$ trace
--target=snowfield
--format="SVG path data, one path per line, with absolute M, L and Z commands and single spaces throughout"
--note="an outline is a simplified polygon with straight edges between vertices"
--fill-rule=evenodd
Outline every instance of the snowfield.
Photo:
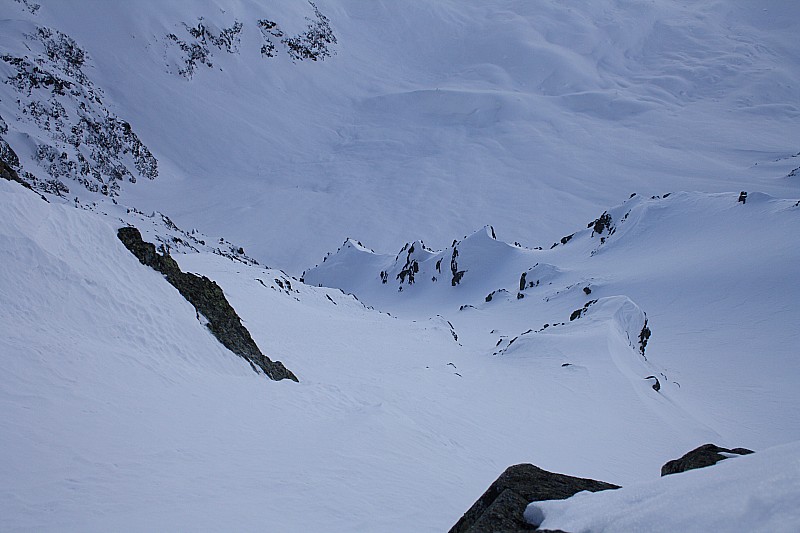
M 678 195 L 672 200 L 631 201 L 630 211 L 682 211 L 682 225 L 672 229 L 671 239 L 700 224 L 686 205 L 713 212 L 704 222 L 730 228 L 723 216 L 749 218 L 753 239 L 727 242 L 731 248 L 751 248 L 724 279 L 739 290 L 722 298 L 713 283 L 701 294 L 696 280 L 668 272 L 684 262 L 664 260 L 637 284 L 629 278 L 638 271 L 636 230 L 619 230 L 592 256 L 598 237 L 584 231 L 550 251 L 523 250 L 492 239 L 483 229 L 467 257 L 510 271 L 537 253 L 569 261 L 577 269 L 556 274 L 551 285 L 525 288 L 526 298 L 471 299 L 490 289 L 468 269 L 459 286 L 418 282 L 401 292 L 372 278 L 373 296 L 397 303 L 399 318 L 370 308 L 370 299 L 290 281 L 282 273 L 205 252 L 175 255 L 184 270 L 203 273 L 219 283 L 264 352 L 296 372 L 301 383 L 270 382 L 216 342 L 178 293 L 160 275 L 142 265 L 117 241 L 115 219 L 65 205 L 48 204 L 16 184 L 2 182 L 2 316 L 5 377 L 2 386 L 2 479 L 11 480 L 0 492 L 2 529 L 70 530 L 219 529 L 438 531 L 448 528 L 506 465 L 526 461 L 551 469 L 623 484 L 653 479 L 664 462 L 705 441 L 759 449 L 799 439 L 794 422 L 799 399 L 790 382 L 797 374 L 794 287 L 761 293 L 763 286 L 797 274 L 777 269 L 752 274 L 746 260 L 770 261 L 768 253 L 798 255 L 796 241 L 788 238 L 800 208 L 768 198 L 741 206 L 734 195 Z M 711 276 L 736 254 L 717 243 L 718 254 L 709 254 L 699 280 Z M 646 311 L 653 335 L 643 358 L 637 342 Z M 572 322 L 569 311 L 584 305 L 586 284 L 597 301 Z M 663 277 L 673 281 L 669 298 L 659 303 L 666 288 L 653 284 Z M 684 312 L 695 299 L 710 302 L 696 314 Z M 547 319 L 565 324 L 524 334 Z M 755 357 L 747 350 L 754 337 L 766 348 Z M 647 375 L 658 376 L 663 387 L 656 393 Z M 496 250 L 506 248 L 505 263 L 493 262 Z M 624 286 L 632 297 L 608 296 Z M 604 272 L 604 265 L 633 266 Z M 756 317 L 749 313 L 770 308 L 772 312 Z M 476 305 L 460 312 L 458 302 Z M 402 300 L 420 297 L 416 307 Z M 700 342 L 703 353 L 687 350 Z M 442 288 L 437 298 L 425 294 Z M 760 241 L 769 232 L 773 243 Z
M 17 173 L 37 190 L 0 180 L 0 531 L 447 531 L 507 466 L 519 463 L 622 485 L 623 489 L 530 505 L 526 517 L 544 527 L 569 531 L 692 530 L 794 531 L 800 528 L 797 448 L 800 441 L 800 328 L 800 177 L 800 3 L 783 0 L 678 3 L 671 0 L 362 2 L 354 0 L 114 1 L 0 0 L 0 175 Z M 220 344 L 195 308 L 157 272 L 140 263 L 116 237 L 129 224 L 184 270 L 216 281 L 265 356 L 284 363 L 300 382 L 270 381 Z M 659 479 L 661 465 L 706 442 L 756 451 L 713 467 Z

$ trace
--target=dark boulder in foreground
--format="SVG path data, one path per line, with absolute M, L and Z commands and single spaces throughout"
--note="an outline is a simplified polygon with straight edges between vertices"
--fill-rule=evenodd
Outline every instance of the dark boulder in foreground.
M 566 499 L 582 491 L 594 492 L 619 488 L 615 485 L 604 482 L 549 472 L 530 464 L 519 464 L 508 468 L 472 506 L 450 530 L 449 533 L 519 533 L 527 531 L 537 531 L 546 532 L 525 521 L 524 514 L 529 502 Z M 680 458 L 666 463 L 661 470 L 662 476 L 713 465 L 731 455 L 746 455 L 754 452 L 744 448 L 727 449 L 711 444 L 706 444 L 691 451 Z M 548 533 L 560 533 L 555 530 Z
M 276 381 L 287 379 L 298 381 L 294 374 L 279 361 L 272 361 L 261 352 L 248 331 L 241 323 L 241 319 L 229 303 L 219 285 L 206 277 L 182 272 L 174 259 L 167 254 L 161 255 L 157 253 L 154 245 L 144 241 L 138 229 L 134 227 L 125 227 L 118 230 L 118 237 L 128 249 L 138 258 L 141 263 L 154 269 L 164 275 L 168 282 L 174 286 L 186 300 L 194 306 L 198 314 L 202 314 L 208 322 L 207 327 L 216 338 L 229 350 L 248 361 L 254 370 L 259 369 L 272 379 Z
M 661 468 L 661 476 L 684 472 L 690 470 L 711 466 L 722 460 L 729 458 L 722 454 L 744 455 L 754 453 L 752 450 L 741 448 L 728 449 L 717 446 L 713 444 L 706 444 L 687 453 L 680 458 L 668 462 Z
M 580 478 L 549 472 L 530 464 L 519 464 L 508 468 L 501 475 L 450 530 L 450 533 L 504 533 L 536 530 L 536 527 L 526 522 L 523 515 L 528 503 L 535 501 L 565 499 L 581 491 L 597 491 L 620 488 L 615 485 L 595 480 Z

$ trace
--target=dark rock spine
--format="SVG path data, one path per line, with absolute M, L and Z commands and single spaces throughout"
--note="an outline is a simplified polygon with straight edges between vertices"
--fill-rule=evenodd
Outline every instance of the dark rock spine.
M 248 361 L 254 370 L 259 369 L 274 380 L 288 379 L 298 381 L 295 375 L 279 361 L 272 361 L 262 353 L 253 340 L 248 330 L 241 324 L 241 320 L 227 300 L 221 288 L 213 281 L 206 277 L 182 272 L 175 260 L 167 254 L 161 255 L 157 253 L 154 245 L 144 241 L 138 229 L 134 227 L 125 227 L 118 230 L 118 237 L 126 247 L 141 263 L 154 269 L 164 275 L 168 282 L 174 286 L 186 300 L 192 304 L 198 313 L 203 315 L 208 321 L 207 327 L 216 338 L 229 350 Z

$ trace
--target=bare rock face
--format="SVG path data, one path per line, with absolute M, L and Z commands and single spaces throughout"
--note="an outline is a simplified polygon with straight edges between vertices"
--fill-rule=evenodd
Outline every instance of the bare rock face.
M 530 464 L 519 464 L 508 468 L 473 505 L 451 529 L 449 533 L 504 533 L 536 530 L 536 527 L 526 522 L 523 515 L 529 502 L 559 499 L 565 499 L 581 491 L 597 491 L 620 488 L 615 485 L 595 480 L 580 478 L 549 472 Z
M 279 361 L 272 361 L 262 353 L 253 340 L 248 330 L 241 324 L 241 320 L 227 300 L 221 288 L 213 281 L 206 277 L 182 272 L 176 262 L 167 254 L 158 254 L 154 245 L 143 241 L 141 234 L 135 227 L 126 227 L 118 229 L 118 237 L 123 243 L 139 260 L 143 264 L 150 267 L 163 274 L 167 280 L 171 284 L 195 307 L 196 311 L 208 320 L 207 326 L 214 336 L 229 350 L 248 361 L 254 370 L 259 369 L 272 379 L 276 381 L 287 379 L 298 381 L 295 375 Z
M 735 455 L 745 455 L 755 453 L 751 450 L 743 448 L 726 449 L 712 444 L 706 444 L 687 453 L 680 458 L 668 462 L 661 468 L 661 476 L 684 472 L 689 470 L 701 468 L 713 465 L 729 457 L 723 454 Z

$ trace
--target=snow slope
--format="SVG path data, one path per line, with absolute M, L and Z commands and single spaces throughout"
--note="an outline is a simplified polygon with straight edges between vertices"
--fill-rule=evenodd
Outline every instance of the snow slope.
M 575 363 L 580 356 L 562 345 L 574 343 L 585 317 L 621 333 L 636 352 L 645 312 L 652 335 L 636 379 L 655 373 L 662 385 L 661 393 L 732 441 L 755 449 L 800 439 L 797 424 L 786 424 L 786 416 L 799 408 L 794 382 L 800 371 L 796 357 L 799 290 L 792 281 L 799 277 L 800 246 L 793 234 L 800 212 L 797 201 L 775 199 L 763 194 L 751 194 L 743 205 L 736 194 L 675 193 L 663 198 L 635 197 L 605 213 L 608 225 L 599 228 L 597 221 L 543 249 L 528 249 L 494 240 L 488 227 L 439 252 L 424 250 L 419 242 L 405 247 L 398 256 L 382 256 L 348 241 L 338 252 L 304 274 L 306 283 L 342 288 L 377 308 L 417 319 L 438 314 L 446 317 L 469 343 L 482 347 L 484 355 L 508 358 L 521 352 L 537 358 L 544 353 L 557 354 L 562 363 Z M 418 261 L 413 285 L 399 277 L 407 263 Z M 464 272 L 458 284 L 453 286 L 451 263 L 455 257 L 457 270 Z M 570 321 L 572 314 L 594 299 L 580 320 Z M 610 351 L 627 360 L 635 358 L 622 347 Z M 587 343 L 585 357 L 593 357 L 598 345 Z M 520 291 L 520 277 L 525 274 L 525 289 Z M 387 272 L 387 284 L 381 282 L 381 272 Z
M 0 156 L 50 200 L 0 179 L 0 455 L 0 530 L 73 531 L 209 530 L 440 531 L 447 529 L 509 464 L 521 463 L 627 486 L 655 478 L 662 464 L 705 442 L 762 450 L 800 440 L 797 348 L 800 193 L 797 180 L 800 59 L 796 45 L 800 5 L 795 2 L 556 1 L 292 1 L 0 0 Z M 116 229 L 132 223 L 183 267 L 217 281 L 264 353 L 291 368 L 301 383 L 270 382 L 216 342 L 192 307 L 157 273 L 140 264 L 116 238 Z M 765 461 L 793 468 L 791 443 L 742 464 L 779 498 L 796 494 Z M 648 520 L 650 509 L 634 510 L 629 499 L 679 489 L 677 480 L 621 493 L 610 518 Z M 546 516 L 596 526 L 602 517 L 570 502 Z M 699 478 L 693 489 L 742 479 L 733 473 Z M 349 235 L 339 251 L 293 278 Z M 777 526 L 796 526 L 795 516 L 785 512 Z
M 393 480 L 416 461 L 413 448 L 391 451 L 396 435 L 406 433 L 439 456 L 447 451 L 434 446 L 437 436 L 416 428 L 413 419 L 398 425 L 394 406 L 383 403 L 397 392 L 381 388 L 379 377 L 400 369 L 400 384 L 419 372 L 420 360 L 404 362 L 400 355 L 420 352 L 408 346 L 450 346 L 451 337 L 432 328 L 410 327 L 399 336 L 394 351 L 382 348 L 382 337 L 396 330 L 395 321 L 377 313 L 366 314 L 361 305 L 330 290 L 337 307 L 318 290 L 300 289 L 313 301 L 301 308 L 292 295 L 268 288 L 281 273 L 250 267 L 246 288 L 252 308 L 237 306 L 264 352 L 282 351 L 304 381 L 298 385 L 271 382 L 253 373 L 245 362 L 224 350 L 196 319 L 194 310 L 158 274 L 141 265 L 117 240 L 110 219 L 65 206 L 49 205 L 22 188 L 4 181 L 2 186 L 2 343 L 0 350 L 6 375 L 2 381 L 2 491 L 0 499 L 2 530 L 49 530 L 238 529 L 308 530 L 317 527 L 345 531 L 374 521 L 396 493 L 375 490 L 373 480 L 387 474 Z M 248 266 L 209 253 L 208 263 L 218 259 L 231 276 Z M 340 377 L 372 375 L 371 384 L 359 379 L 356 388 Z M 308 341 L 292 348 L 297 338 L 309 339 L 308 320 L 319 323 Z M 274 316 L 285 320 L 266 329 L 257 328 Z M 348 338 L 369 336 L 355 348 Z M 389 452 L 391 469 L 385 466 L 384 449 Z M 331 308 L 349 310 L 329 317 Z M 418 521 L 429 521 L 430 508 Z M 430 469 L 438 462 L 428 457 Z M 389 512 L 385 520 L 397 521 Z
M 17 184 L 0 182 L 2 245 L 0 348 L 6 377 L 0 382 L 0 441 L 5 452 L 0 461 L 0 529 L 77 531 L 167 529 L 438 531 L 448 528 L 506 465 L 522 462 L 626 485 L 655 477 L 662 463 L 705 441 L 756 448 L 796 439 L 797 397 L 780 382 L 768 390 L 761 381 L 775 374 L 798 375 L 787 353 L 793 338 L 785 333 L 775 341 L 770 359 L 757 359 L 730 339 L 689 370 L 670 347 L 682 318 L 656 304 L 657 290 L 643 291 L 624 274 L 590 281 L 597 302 L 571 322 L 569 312 L 587 297 L 562 285 L 581 271 L 549 269 L 555 286 L 526 288 L 524 300 L 498 298 L 458 312 L 458 298 L 421 300 L 417 315 L 398 305 L 401 318 L 378 311 L 340 291 L 304 285 L 280 272 L 208 252 L 174 255 L 183 269 L 216 279 L 266 355 L 283 360 L 301 383 L 272 382 L 252 372 L 246 363 L 224 350 L 198 321 L 190 305 L 156 273 L 143 266 L 115 239 L 120 219 L 55 203 L 49 204 Z M 692 205 L 737 217 L 772 229 L 772 243 L 790 233 L 799 208 L 762 196 L 743 206 L 732 196 L 677 195 L 666 200 L 631 201 L 631 214 L 680 212 L 689 226 Z M 557 254 L 585 255 L 585 263 L 611 261 L 612 254 L 640 248 L 633 237 L 641 220 L 626 233 L 622 225 L 593 257 L 599 238 L 584 232 L 549 252 L 557 265 Z M 742 370 L 739 383 L 752 382 L 748 398 L 723 408 L 740 412 L 729 420 L 710 409 L 737 396 L 704 381 L 706 368 L 730 351 L 728 365 Z M 714 290 L 676 284 L 670 293 L 679 307 L 683 297 L 713 301 Z M 510 247 L 479 231 L 473 253 L 486 246 L 510 249 L 512 259 L 543 252 Z M 792 287 L 759 298 L 754 289 L 739 296 L 755 310 L 773 298 L 792 298 Z M 464 262 L 467 271 L 455 294 L 480 294 L 472 263 Z M 645 310 L 654 333 L 643 358 L 636 340 L 644 319 Z M 767 317 L 776 329 L 798 317 L 792 308 Z M 545 316 L 565 324 L 522 336 L 523 327 L 536 326 Z M 391 298 L 425 296 L 422 281 Z M 753 256 L 768 264 L 770 243 L 763 243 Z M 657 393 L 646 375 L 668 376 Z M 730 323 L 747 327 L 746 307 Z M 763 284 L 782 274 L 778 268 L 763 273 Z M 794 241 L 784 239 L 785 253 L 797 255 Z M 663 260 L 663 276 L 681 262 Z M 520 335 L 516 341 L 493 345 L 502 336 Z M 762 330 L 750 329 L 760 342 L 770 341 Z M 710 253 L 706 273 L 720 266 Z M 704 324 L 707 335 L 726 322 Z M 659 279 L 656 267 L 643 283 Z M 482 257 L 492 265 L 494 253 Z M 439 306 L 441 316 L 427 314 Z
M 268 18 L 288 36 L 301 34 L 315 15 L 310 4 L 287 0 L 271 2 L 155 1 L 62 2 L 41 0 L 35 14 L 18 0 L 2 0 L 5 40 L 20 39 L 20 21 L 63 31 L 86 51 L 86 74 L 103 94 L 104 106 L 128 123 L 159 160 L 159 178 L 121 187 L 127 204 L 168 213 L 182 226 L 222 235 L 241 244 L 261 261 L 299 272 L 349 234 L 387 252 L 414 234 L 439 249 L 466 229 L 493 223 L 505 240 L 529 243 L 564 235 L 573 225 L 636 191 L 647 196 L 675 190 L 727 191 L 756 189 L 780 197 L 797 197 L 797 178 L 788 176 L 797 166 L 800 102 L 800 59 L 795 45 L 800 9 L 793 1 L 745 2 L 601 1 L 595 2 L 439 1 L 434 4 L 410 0 L 382 3 L 341 0 L 317 1 L 337 40 L 323 61 L 293 61 L 276 40 L 276 57 L 263 57 L 265 38 L 257 23 Z M 198 65 L 189 79 L 178 74 L 184 55 L 168 34 L 187 44 L 194 43 L 188 30 L 201 23 L 216 33 L 243 24 L 230 46 L 210 46 L 209 67 Z M 10 127 L 9 142 L 35 174 L 43 170 L 31 161 L 30 131 L 18 123 L 17 94 L 0 83 L 0 113 Z M 83 193 L 73 183 L 70 195 Z

